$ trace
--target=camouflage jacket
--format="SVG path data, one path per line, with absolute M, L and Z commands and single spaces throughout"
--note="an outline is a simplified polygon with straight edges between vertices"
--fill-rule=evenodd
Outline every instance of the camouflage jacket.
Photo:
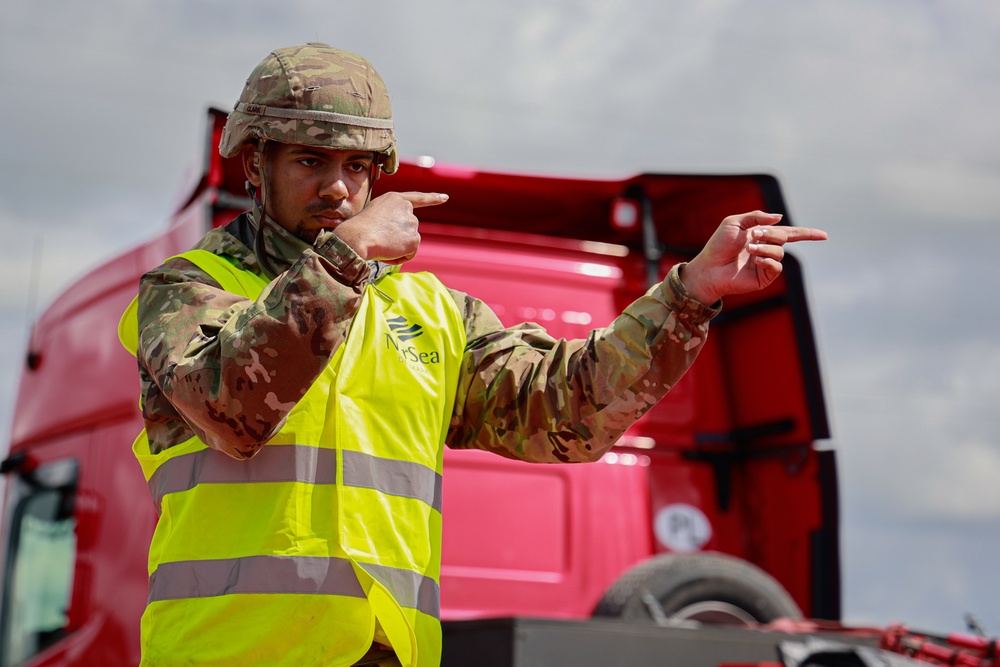
M 152 451 L 156 453 L 197 435 L 208 445 L 238 459 L 251 458 L 281 427 L 287 414 L 326 365 L 346 335 L 366 284 L 388 267 L 366 262 L 332 232 L 323 232 L 311 247 L 270 221 L 265 222 L 265 251 L 278 274 L 254 302 L 224 291 L 212 278 L 184 259 L 172 259 L 142 277 L 139 293 L 139 361 L 143 416 Z M 465 321 L 467 341 L 447 443 L 450 447 L 486 449 L 508 457 L 539 462 L 596 460 L 684 374 L 706 341 L 709 320 L 718 311 L 687 298 L 675 267 L 665 280 L 629 306 L 613 323 L 581 340 L 556 340 L 536 323 L 505 328 L 486 303 L 460 292 L 450 290 Z M 239 267 L 260 272 L 247 214 L 209 233 L 195 246 L 233 259 Z

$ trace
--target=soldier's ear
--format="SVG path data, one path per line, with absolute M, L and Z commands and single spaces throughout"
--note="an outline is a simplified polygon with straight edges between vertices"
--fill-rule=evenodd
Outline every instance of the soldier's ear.
M 261 155 L 256 144 L 249 141 L 242 149 L 241 156 L 246 177 L 255 187 L 260 188 L 262 184 L 261 171 Z

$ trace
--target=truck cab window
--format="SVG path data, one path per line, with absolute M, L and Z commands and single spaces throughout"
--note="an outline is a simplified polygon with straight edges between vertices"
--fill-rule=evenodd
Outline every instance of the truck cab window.
M 78 463 L 68 459 L 42 465 L 30 471 L 14 472 L 7 481 L 10 485 L 5 519 L 7 547 L 7 559 L 4 567 L 2 609 L 0 616 L 0 666 L 7 667 L 19 665 L 51 645 L 67 633 L 76 551 L 76 523 L 74 512 Z

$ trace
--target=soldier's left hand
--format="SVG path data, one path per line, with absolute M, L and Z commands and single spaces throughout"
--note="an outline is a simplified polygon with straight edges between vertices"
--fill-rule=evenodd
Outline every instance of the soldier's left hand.
M 764 288 L 773 282 L 782 272 L 783 246 L 787 243 L 809 240 L 819 241 L 828 239 L 826 232 L 818 229 L 775 225 L 781 220 L 782 215 L 754 211 L 727 217 L 714 233 L 700 253 L 683 268 L 681 279 L 690 296 L 705 304 L 712 304 L 725 295 L 750 292 Z

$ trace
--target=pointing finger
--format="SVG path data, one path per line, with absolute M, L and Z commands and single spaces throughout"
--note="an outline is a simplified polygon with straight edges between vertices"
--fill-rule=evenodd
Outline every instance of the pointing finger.
M 789 228 L 790 230 L 794 230 L 792 236 L 788 239 L 789 241 L 812 240 L 828 240 L 828 234 L 823 230 L 811 228 L 799 228 Z
M 414 208 L 433 206 L 442 204 L 448 201 L 449 197 L 447 194 L 439 193 L 409 192 L 400 192 L 398 194 L 411 203 Z
M 826 231 L 810 228 L 782 226 L 784 227 L 757 227 L 752 230 L 751 237 L 755 242 L 782 244 L 789 242 L 804 241 L 819 241 L 828 239 Z

